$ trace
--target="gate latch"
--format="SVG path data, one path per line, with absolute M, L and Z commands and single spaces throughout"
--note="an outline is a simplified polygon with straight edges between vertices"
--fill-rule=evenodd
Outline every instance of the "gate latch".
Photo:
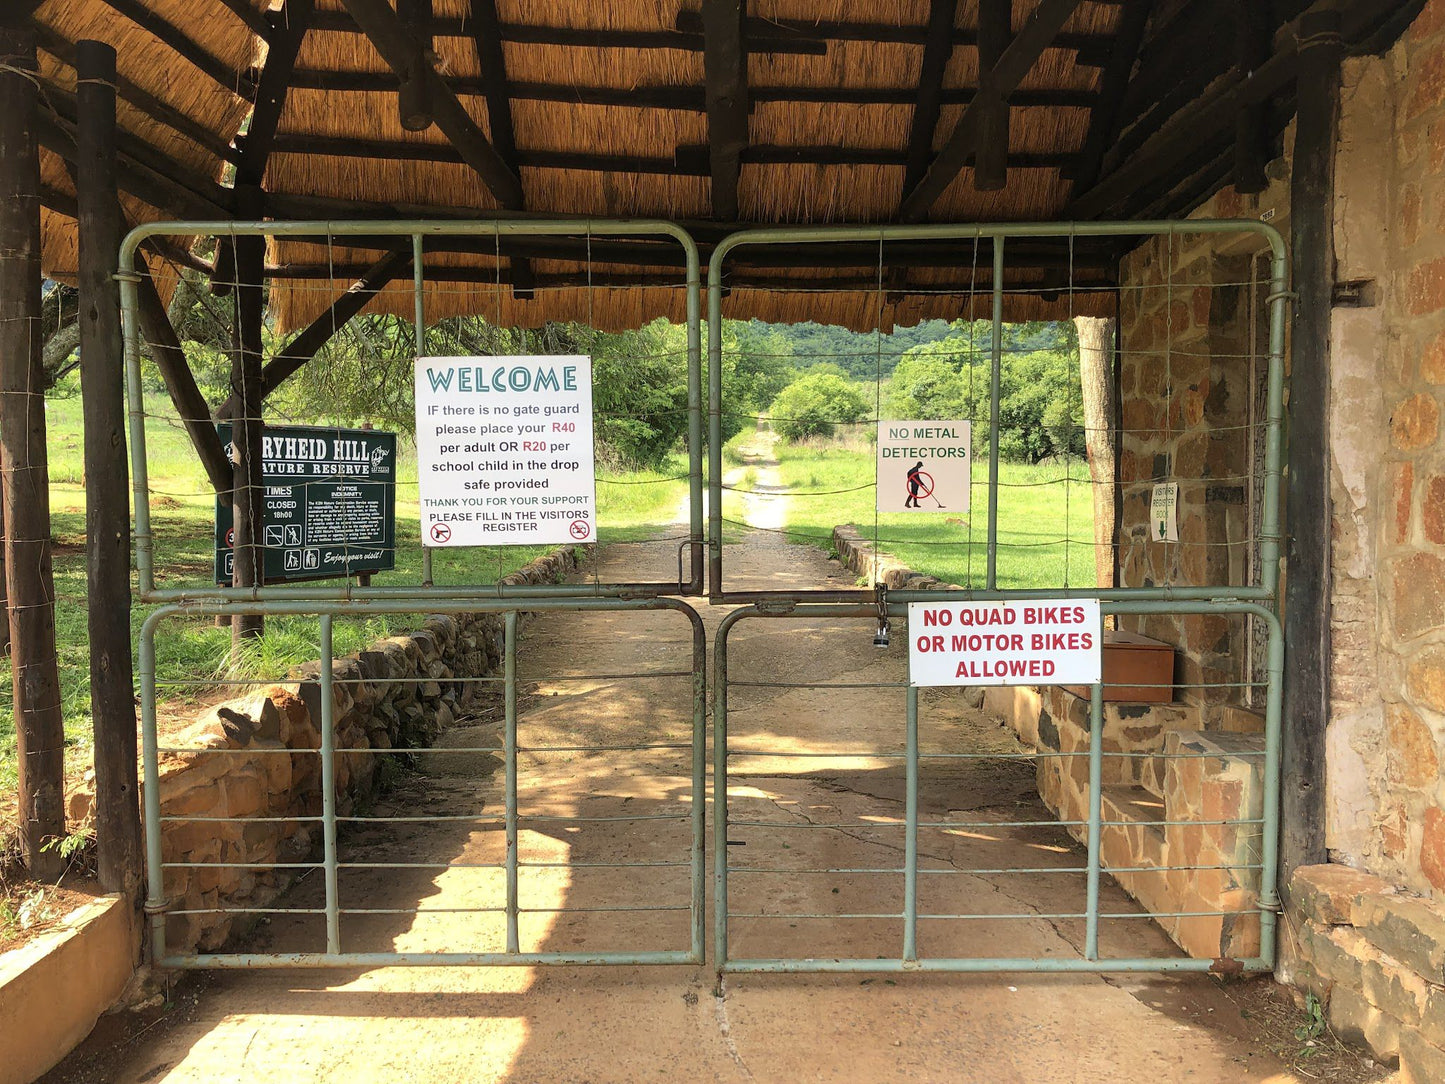
M 878 611 L 878 626 L 873 641 L 873 646 L 882 649 L 890 646 L 890 624 L 887 609 L 887 589 L 886 584 L 880 582 L 875 585 L 875 592 Z

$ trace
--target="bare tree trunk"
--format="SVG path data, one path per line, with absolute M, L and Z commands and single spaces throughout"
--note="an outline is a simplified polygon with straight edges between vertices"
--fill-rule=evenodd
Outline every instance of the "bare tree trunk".
M 30 73 L 37 69 L 35 33 L 12 15 L 0 15 L 0 214 L 0 457 L 4 461 L 3 498 L 6 531 L 5 552 L 12 651 L 15 726 L 18 740 L 19 827 L 22 853 L 32 876 L 53 881 L 64 871 L 64 861 L 56 845 L 64 835 L 64 736 L 56 648 L 44 395 L 46 381 L 42 365 L 40 178 L 36 133 L 39 91 Z
M 1113 319 L 1079 316 L 1074 318 L 1079 344 L 1083 410 L 1086 433 L 1086 449 L 1092 484 L 1097 585 L 1101 587 L 1114 587 L 1116 576 L 1115 543 L 1115 497 L 1116 471 L 1113 424 L 1114 419 L 1112 364 L 1115 326 Z

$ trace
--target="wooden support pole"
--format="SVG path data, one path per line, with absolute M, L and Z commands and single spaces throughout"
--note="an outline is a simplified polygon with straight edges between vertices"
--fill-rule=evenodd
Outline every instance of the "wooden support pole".
M 14 714 L 18 751 L 19 832 L 22 855 L 33 877 L 54 881 L 64 871 L 64 862 L 56 845 L 65 834 L 64 781 L 64 733 L 56 650 L 41 326 L 41 273 L 40 170 L 35 132 L 38 110 L 36 45 L 33 32 L 9 15 L 0 16 L 0 462 L 4 463 L 3 500 L 8 609 L 12 646 Z
M 234 239 L 236 269 L 234 346 L 230 380 L 231 396 L 239 406 L 232 423 L 233 508 L 234 540 L 233 587 L 259 587 L 263 581 L 264 490 L 261 481 L 262 440 L 264 399 L 262 377 L 263 358 L 264 276 L 265 241 L 261 237 L 239 236 Z M 264 619 L 259 615 L 242 615 L 232 618 L 233 645 L 238 648 L 243 641 L 263 635 Z M 253 185 L 237 189 L 238 208 L 246 219 L 261 219 L 261 190 Z
M 1331 527 L 1329 409 L 1332 302 L 1335 267 L 1333 236 L 1335 158 L 1339 135 L 1342 46 L 1339 15 L 1332 11 L 1309 12 L 1300 22 L 1297 124 L 1291 198 L 1291 223 L 1296 299 L 1288 405 L 1286 576 L 1284 619 L 1289 656 L 1284 679 L 1284 727 L 1282 736 L 1281 885 L 1285 887 L 1294 868 L 1325 861 L 1326 735 L 1330 704 Z
M 90 695 L 94 739 L 95 813 L 99 881 L 106 892 L 130 894 L 138 887 L 142 871 L 138 794 L 136 723 L 130 628 L 130 539 L 122 341 L 118 290 L 113 276 L 122 234 L 116 170 L 116 55 L 113 47 L 98 41 L 79 41 L 76 50 L 79 117 L 77 171 L 81 361 L 86 492 L 87 608 L 90 646 Z
M 1078 339 L 1086 454 L 1093 496 L 1096 586 L 1107 589 L 1114 586 L 1116 564 L 1115 551 L 1116 460 L 1115 455 L 1114 394 L 1115 322 L 1113 318 L 1075 316 L 1074 322 Z
M 1010 133 L 1010 110 L 1006 99 L 988 103 L 980 123 L 980 131 L 973 170 L 974 188 L 980 191 L 998 191 L 1006 187 Z M 992 70 L 1012 40 L 1012 0 L 980 0 L 978 15 L 978 54 L 980 73 Z

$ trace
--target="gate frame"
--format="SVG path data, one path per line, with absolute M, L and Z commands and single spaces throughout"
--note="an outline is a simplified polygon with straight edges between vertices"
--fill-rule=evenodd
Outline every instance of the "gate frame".
M 697 244 L 684 229 L 666 220 L 572 219 L 204 221 L 200 220 L 159 221 L 134 227 L 122 241 L 116 278 L 120 287 L 135 517 L 134 537 L 140 602 L 182 602 L 199 597 L 256 600 L 313 599 L 400 600 L 565 597 L 631 597 L 675 594 L 690 598 L 703 592 L 703 555 L 702 391 L 700 325 L 700 259 Z M 429 236 L 500 237 L 505 236 L 662 237 L 678 241 L 685 255 L 689 472 L 689 538 L 678 546 L 678 582 L 600 584 L 431 586 L 431 548 L 423 544 L 423 585 L 361 588 L 348 583 L 338 588 L 306 584 L 276 586 L 158 589 L 155 585 L 140 355 L 139 290 L 140 274 L 132 270 L 141 243 L 148 238 L 163 235 L 283 238 L 324 236 L 387 235 L 411 239 L 417 356 L 422 356 L 425 316 L 424 239 Z M 682 549 L 691 550 L 691 578 L 682 581 Z
M 174 603 L 158 607 L 143 623 L 139 644 L 147 895 L 144 909 L 149 918 L 152 963 L 161 967 L 181 969 L 224 969 L 495 965 L 655 965 L 700 964 L 705 962 L 706 670 L 706 635 L 700 614 L 684 600 L 669 598 L 547 598 L 525 599 L 432 600 L 424 612 L 439 614 L 502 614 L 504 618 L 504 723 L 507 951 L 498 953 L 341 952 L 336 825 L 334 694 L 332 619 L 422 611 L 405 600 L 278 600 Z M 581 612 L 675 611 L 687 617 L 692 629 L 691 811 L 685 815 L 690 821 L 690 945 L 684 950 L 585 952 L 519 952 L 518 915 L 527 911 L 518 904 L 517 715 L 516 650 L 520 613 Z M 320 624 L 321 774 L 322 814 L 312 819 L 322 825 L 327 949 L 323 952 L 167 954 L 165 925 L 169 908 L 165 893 L 156 704 L 156 630 L 170 617 L 251 614 L 317 616 Z M 378 824 L 397 819 L 376 816 Z M 179 817 L 190 822 L 208 818 Z
M 1001 369 L 1005 258 L 1007 240 L 1020 238 L 1143 237 L 1206 234 L 1255 233 L 1263 239 L 1271 253 L 1270 292 L 1266 299 L 1270 314 L 1264 495 L 1260 533 L 1261 586 L 1134 588 L 1014 591 L 1008 597 L 1084 597 L 1108 600 L 1174 599 L 1179 600 L 1241 599 L 1277 605 L 1279 588 L 1281 481 L 1286 326 L 1290 294 L 1286 243 L 1272 224 L 1250 219 L 1188 219 L 1178 221 L 949 224 L 776 228 L 743 230 L 728 235 L 711 251 L 708 273 L 707 349 L 708 366 L 708 598 L 711 603 L 751 603 L 775 599 L 849 603 L 866 601 L 874 596 L 871 590 L 784 591 L 726 591 L 723 582 L 722 461 L 722 311 L 725 259 L 734 249 L 749 245 L 791 245 L 832 242 L 878 242 L 882 261 L 883 247 L 889 241 L 991 240 L 994 245 L 991 280 L 992 320 L 986 593 L 996 589 L 999 440 L 998 425 Z M 890 590 L 889 597 L 904 601 L 963 600 L 990 597 L 978 591 Z
M 1254 616 L 1265 623 L 1269 634 L 1260 879 L 1257 905 L 1260 921 L 1260 955 L 1242 960 L 1179 957 L 1098 958 L 1099 893 L 1102 858 L 1103 684 L 1090 686 L 1089 796 L 1084 957 L 1037 957 L 919 958 L 916 947 L 919 754 L 917 732 L 919 687 L 906 683 L 907 701 L 905 728 L 904 899 L 902 948 L 898 958 L 731 958 L 728 953 L 728 642 L 730 630 L 742 621 L 755 618 L 864 618 L 877 621 L 880 608 L 865 605 L 789 603 L 775 599 L 738 608 L 724 618 L 715 634 L 713 702 L 714 967 L 719 978 L 726 973 L 877 972 L 1220 972 L 1269 972 L 1275 967 L 1280 901 L 1277 888 L 1281 729 L 1284 653 L 1283 629 L 1273 611 L 1256 603 L 1152 600 L 1102 601 L 1105 614 L 1225 614 Z M 907 618 L 907 603 L 886 603 L 889 618 Z M 992 598 L 1020 597 L 1008 592 L 979 593 Z

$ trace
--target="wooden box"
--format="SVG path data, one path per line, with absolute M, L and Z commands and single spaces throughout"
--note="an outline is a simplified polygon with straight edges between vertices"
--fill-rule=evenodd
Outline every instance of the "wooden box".
M 1103 695 L 1104 702 L 1168 703 L 1173 701 L 1174 646 L 1139 634 L 1107 629 L 1104 634 L 1102 669 L 1104 686 Z M 1091 694 L 1088 685 L 1064 686 L 1070 692 L 1087 700 Z

